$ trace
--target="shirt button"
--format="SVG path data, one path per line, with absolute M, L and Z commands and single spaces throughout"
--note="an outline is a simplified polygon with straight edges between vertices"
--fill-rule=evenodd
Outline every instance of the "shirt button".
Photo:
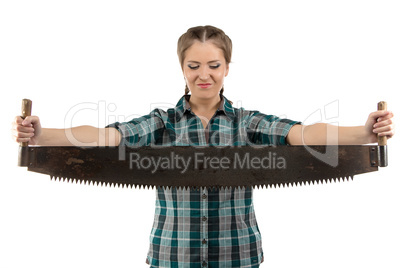
M 207 267 L 207 262 L 205 261 L 203 261 L 202 265 L 203 267 Z
M 207 217 L 205 216 L 203 216 L 202 219 L 202 221 L 207 221 Z
M 206 199 L 207 197 L 206 193 L 205 195 L 204 193 L 202 196 L 203 199 Z
M 206 239 L 203 239 L 202 242 L 202 244 L 207 244 L 207 243 Z

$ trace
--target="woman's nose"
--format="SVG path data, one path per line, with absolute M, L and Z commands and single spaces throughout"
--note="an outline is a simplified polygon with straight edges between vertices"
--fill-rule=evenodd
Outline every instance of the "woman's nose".
M 208 80 L 210 77 L 209 68 L 205 67 L 204 68 L 200 68 L 199 78 L 202 80 Z

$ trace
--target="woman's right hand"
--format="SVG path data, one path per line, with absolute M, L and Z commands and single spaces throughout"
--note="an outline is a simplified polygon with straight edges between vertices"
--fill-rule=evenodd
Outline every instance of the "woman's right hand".
M 41 134 L 42 130 L 40 122 L 39 117 L 35 116 L 28 116 L 24 119 L 23 120 L 20 116 L 16 116 L 12 124 L 12 128 L 11 130 L 13 139 L 17 142 L 28 142 L 29 145 L 37 145 L 38 143 L 39 138 Z

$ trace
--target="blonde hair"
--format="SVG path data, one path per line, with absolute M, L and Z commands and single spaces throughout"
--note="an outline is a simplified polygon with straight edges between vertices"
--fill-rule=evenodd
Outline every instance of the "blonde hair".
M 177 48 L 177 52 L 182 70 L 186 50 L 193 45 L 194 42 L 197 41 L 203 42 L 210 41 L 223 51 L 224 57 L 227 64 L 231 63 L 232 51 L 232 42 L 230 38 L 220 29 L 213 26 L 208 25 L 206 26 L 199 26 L 190 28 L 179 38 Z M 186 84 L 185 91 L 186 96 L 189 92 L 189 88 Z M 224 89 L 223 86 L 220 91 L 220 95 L 222 96 Z

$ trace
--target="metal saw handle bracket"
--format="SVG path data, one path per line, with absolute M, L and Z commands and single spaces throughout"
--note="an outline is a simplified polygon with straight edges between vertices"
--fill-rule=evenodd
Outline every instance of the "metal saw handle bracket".
M 381 167 L 385 167 L 388 165 L 388 161 L 387 142 L 387 137 L 385 136 L 378 136 L 378 154 L 379 166 Z M 387 110 L 387 103 L 384 101 L 382 101 L 378 103 L 377 108 L 379 110 Z
M 28 146 L 28 142 L 21 142 L 19 147 L 18 162 L 18 166 L 28 166 L 29 159 L 29 155 L 28 150 L 29 150 Z M 26 117 L 31 115 L 32 105 L 32 101 L 28 99 L 23 99 L 22 101 L 21 114 L 21 118 L 25 120 Z

